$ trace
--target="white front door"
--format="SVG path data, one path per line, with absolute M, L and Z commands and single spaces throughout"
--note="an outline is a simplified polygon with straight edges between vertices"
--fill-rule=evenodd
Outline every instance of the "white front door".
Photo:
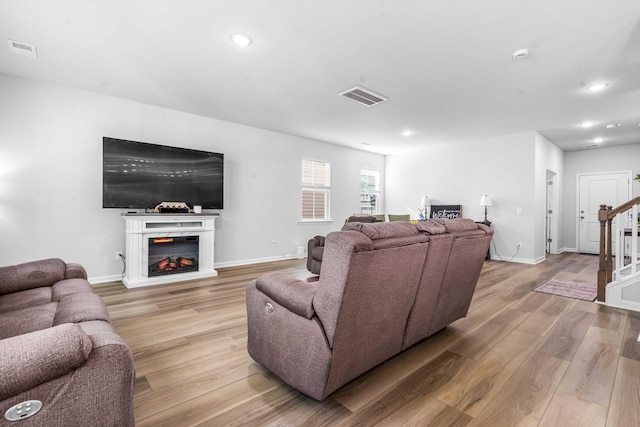
M 612 172 L 597 174 L 583 174 L 578 176 L 579 195 L 578 210 L 578 248 L 579 252 L 596 254 L 599 252 L 600 224 L 598 220 L 598 212 L 602 204 L 614 207 L 618 206 L 631 199 L 631 188 L 630 184 L 631 172 Z M 613 229 L 612 233 L 614 237 L 617 231 Z

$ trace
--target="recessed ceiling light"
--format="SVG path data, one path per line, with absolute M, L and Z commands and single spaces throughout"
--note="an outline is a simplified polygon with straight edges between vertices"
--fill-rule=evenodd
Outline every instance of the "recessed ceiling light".
M 582 123 L 581 122 L 581 127 L 585 128 L 589 128 L 595 125 L 595 122 L 591 121 L 586 121 Z
M 231 41 L 235 44 L 239 46 L 247 46 L 251 44 L 252 40 L 248 35 L 240 33 L 235 33 L 230 36 Z
M 402 133 L 403 136 L 408 137 L 413 135 L 413 132 L 410 130 L 404 130 Z
M 606 88 L 609 85 L 606 83 L 597 83 L 587 87 L 586 90 L 589 92 L 598 92 Z
M 620 123 L 617 123 L 613 124 L 607 124 L 606 127 L 608 129 L 612 128 L 619 127 L 623 124 Z
M 603 138 L 602 137 L 598 137 L 594 139 L 593 142 L 598 144 L 603 142 Z

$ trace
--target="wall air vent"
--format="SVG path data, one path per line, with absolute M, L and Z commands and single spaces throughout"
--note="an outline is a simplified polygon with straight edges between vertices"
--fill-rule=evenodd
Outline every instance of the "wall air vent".
M 21 42 L 14 41 L 12 40 L 8 40 L 9 48 L 11 52 L 17 54 L 33 58 L 37 58 L 36 46 Z
M 348 90 L 338 94 L 345 97 L 346 97 L 368 107 L 370 107 L 379 104 L 388 100 L 388 98 L 382 95 L 376 93 L 368 89 L 366 89 L 360 86 L 356 86 Z

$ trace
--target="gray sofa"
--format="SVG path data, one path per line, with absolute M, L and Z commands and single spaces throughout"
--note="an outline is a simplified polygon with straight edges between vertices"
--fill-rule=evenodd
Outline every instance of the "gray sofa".
M 317 282 L 300 281 L 280 272 L 265 274 L 247 285 L 246 298 L 248 321 L 248 350 L 252 358 L 299 391 L 319 401 L 361 374 L 466 315 L 493 232 L 490 228 L 467 219 L 450 220 L 432 220 L 415 224 L 405 222 L 371 223 L 346 223 L 341 231 L 328 234 L 325 240 L 321 274 Z
M 114 426 L 125 427 L 134 425 L 132 397 L 135 374 L 132 354 L 129 348 L 113 328 L 105 305 L 100 297 L 94 293 L 88 281 L 84 268 L 77 264 L 68 264 L 59 259 L 48 259 L 12 266 L 0 267 L 0 411 L 4 416 L 0 421 L 0 425 L 14 425 L 9 419 L 18 417 L 15 426 Z
M 307 246 L 307 269 L 314 274 L 320 274 L 321 267 L 324 250 L 324 243 L 325 237 L 317 235 L 310 239 Z M 344 223 L 357 222 L 367 223 L 384 222 L 384 215 L 351 215 Z

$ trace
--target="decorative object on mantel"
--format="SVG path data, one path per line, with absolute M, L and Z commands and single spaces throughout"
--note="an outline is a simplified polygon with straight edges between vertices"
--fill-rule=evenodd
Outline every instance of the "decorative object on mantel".
M 159 213 L 189 213 L 190 209 L 188 205 L 184 202 L 163 202 L 155 206 L 154 212 Z
M 419 219 L 423 219 L 425 220 L 429 218 L 430 216 L 430 212 L 431 203 L 429 197 L 426 195 L 422 197 L 421 204 L 422 208 Z
M 492 199 L 486 194 L 481 197 L 480 204 L 480 206 L 484 207 L 484 220 L 482 223 L 488 226 L 490 226 L 491 222 L 487 220 L 487 207 L 493 206 L 492 205 Z

